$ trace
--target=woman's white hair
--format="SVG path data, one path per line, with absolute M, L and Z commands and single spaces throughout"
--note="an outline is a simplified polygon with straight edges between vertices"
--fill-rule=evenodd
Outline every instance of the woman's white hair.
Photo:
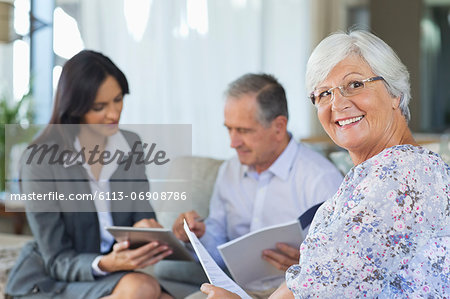
M 410 92 L 409 73 L 406 67 L 401 61 L 392 48 L 379 38 L 370 32 L 361 30 L 357 30 L 347 33 L 341 32 L 333 33 L 321 41 L 312 53 L 307 63 L 306 78 L 306 88 L 311 93 L 320 83 L 324 81 L 332 69 L 342 60 L 351 55 L 358 55 L 367 62 L 376 76 L 381 76 L 384 78 L 386 87 L 391 96 L 396 97 L 400 96 L 400 110 L 408 122 L 410 119 L 410 112 L 408 107 L 411 96 Z

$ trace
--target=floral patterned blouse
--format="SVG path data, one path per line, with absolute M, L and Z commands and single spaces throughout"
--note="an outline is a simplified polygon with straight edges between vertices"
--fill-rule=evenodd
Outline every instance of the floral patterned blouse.
M 357 297 L 400 298 L 450 298 L 450 167 L 436 154 L 424 148 L 410 145 L 400 145 L 386 149 L 377 155 L 351 169 L 334 197 L 323 204 L 315 216 L 308 235 L 300 248 L 300 264 L 290 267 L 286 273 L 287 285 L 297 298 Z

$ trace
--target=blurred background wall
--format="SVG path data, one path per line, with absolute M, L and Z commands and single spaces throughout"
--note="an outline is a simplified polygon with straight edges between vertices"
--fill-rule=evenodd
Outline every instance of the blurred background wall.
M 193 138 L 193 154 L 227 159 L 232 155 L 226 130 L 223 126 L 223 92 L 229 82 L 246 72 L 267 72 L 275 75 L 286 88 L 290 113 L 289 129 L 295 138 L 312 140 L 324 134 L 316 119 L 315 109 L 309 102 L 304 85 L 305 64 L 312 49 L 322 38 L 335 31 L 356 28 L 370 29 L 394 48 L 411 73 L 412 93 L 413 98 L 410 106 L 412 114 L 411 127 L 415 132 L 428 134 L 444 133 L 450 126 L 450 0 L 14 0 L 0 0 L 0 95 L 3 101 L 16 102 L 31 89 L 33 97 L 32 107 L 34 115 L 32 122 L 42 124 L 48 122 L 51 110 L 54 90 L 64 61 L 83 49 L 93 49 L 108 55 L 124 72 L 129 80 L 131 93 L 127 98 L 121 122 L 133 124 L 166 123 L 192 124 Z

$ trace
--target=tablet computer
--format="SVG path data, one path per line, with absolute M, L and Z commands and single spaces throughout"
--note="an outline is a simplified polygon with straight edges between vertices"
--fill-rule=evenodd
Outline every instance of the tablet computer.
M 157 241 L 161 244 L 166 245 L 172 249 L 173 253 L 164 258 L 168 260 L 178 260 L 193 261 L 195 260 L 189 251 L 180 240 L 177 239 L 171 230 L 163 228 L 141 228 L 118 226 L 113 226 L 105 228 L 113 235 L 117 242 L 130 241 L 130 248 L 136 248 L 153 241 Z

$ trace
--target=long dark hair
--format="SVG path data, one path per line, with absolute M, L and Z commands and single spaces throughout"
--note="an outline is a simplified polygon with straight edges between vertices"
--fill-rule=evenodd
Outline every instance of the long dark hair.
M 72 143 L 74 138 L 78 132 L 75 125 L 68 137 L 66 131 L 57 133 L 53 127 L 62 127 L 53 125 L 63 124 L 67 125 L 70 124 L 77 125 L 81 123 L 83 117 L 91 108 L 94 102 L 99 88 L 108 75 L 115 78 L 120 86 L 123 94 L 124 95 L 129 93 L 128 81 L 122 71 L 107 57 L 101 53 L 90 50 L 83 50 L 66 62 L 63 68 L 57 87 L 52 115 L 50 119 L 49 124 L 43 132 L 35 141 L 39 143 L 48 139 L 61 139 L 54 141 L 62 142 L 67 146 Z

